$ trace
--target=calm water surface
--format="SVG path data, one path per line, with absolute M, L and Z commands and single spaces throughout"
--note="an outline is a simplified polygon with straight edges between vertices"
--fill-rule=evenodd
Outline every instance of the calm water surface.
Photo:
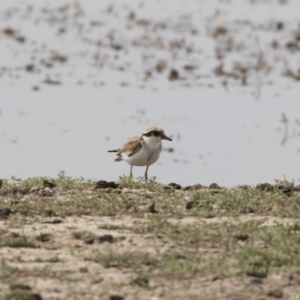
M 7 178 L 13 175 L 23 178 L 31 176 L 56 176 L 61 169 L 71 176 L 97 179 L 116 180 L 120 174 L 129 174 L 129 166 L 125 162 L 117 163 L 113 162 L 114 155 L 106 151 L 121 146 L 129 137 L 142 133 L 145 128 L 151 125 L 160 125 L 174 142 L 163 141 L 164 149 L 158 162 L 149 168 L 149 174 L 164 183 L 175 182 L 185 185 L 197 183 L 208 184 L 215 182 L 221 185 L 254 184 L 261 182 L 273 182 L 273 178 L 298 180 L 300 154 L 298 117 L 300 117 L 300 83 L 283 75 L 283 65 L 274 60 L 287 55 L 286 48 L 276 54 L 264 44 L 285 34 L 269 28 L 275 21 L 288 22 L 285 28 L 291 38 L 296 27 L 294 21 L 297 2 L 292 1 L 287 5 L 264 3 L 254 5 L 247 1 L 232 1 L 231 5 L 221 4 L 217 1 L 187 1 L 188 5 L 183 5 L 183 1 L 162 1 L 152 5 L 145 2 L 132 2 L 131 6 L 114 4 L 112 12 L 105 12 L 109 6 L 108 2 L 89 1 L 69 2 L 69 8 L 59 14 L 57 10 L 61 3 L 41 1 L 38 5 L 29 1 L 2 2 L 2 11 L 12 11 L 9 16 L 1 13 L 0 28 L 13 28 L 28 40 L 22 44 L 2 33 L 1 45 L 0 154 L 0 177 Z M 249 72 L 247 85 L 243 86 L 240 81 L 230 78 L 224 86 L 224 77 L 215 77 L 214 68 L 220 64 L 215 52 L 217 46 L 228 40 L 214 40 L 209 34 L 209 27 L 221 23 L 243 41 L 246 29 L 237 27 L 241 11 L 245 11 L 245 17 L 253 26 L 251 34 L 260 39 L 258 48 L 270 54 L 267 58 L 272 71 L 268 74 L 253 67 Z M 252 67 L 252 55 L 242 51 L 226 53 L 224 69 L 233 72 L 235 59 Z M 167 29 L 155 31 L 146 25 L 138 25 L 143 20 L 166 22 Z M 170 81 L 167 76 L 172 68 L 179 70 L 180 80 Z M 166 60 L 167 68 L 161 73 L 154 71 L 158 60 Z M 185 38 L 183 46 L 170 50 L 171 43 Z M 299 63 L 296 54 L 289 55 L 291 68 Z M 134 176 L 143 176 L 144 168 L 134 167 Z M 149 45 L 137 46 L 133 42 L 150 40 Z M 66 62 L 53 58 L 58 53 L 67 57 Z M 49 78 L 62 84 L 54 85 L 43 83 Z M 184 71 L 184 65 L 196 66 L 195 71 Z M 133 9 L 135 13 L 135 24 L 127 15 Z M 95 30 L 90 24 L 94 19 L 101 23 Z M 289 123 L 281 123 L 282 113 L 288 118 Z M 192 54 L 180 47 L 194 47 Z M 25 70 L 30 63 L 34 65 L 34 71 Z M 191 28 L 198 29 L 197 35 L 190 34 Z M 281 144 L 286 131 L 288 138 L 284 145 Z M 51 62 L 54 66 L 45 68 L 45 62 Z M 96 40 L 102 40 L 101 46 L 94 45 Z M 48 13 L 41 9 L 48 3 Z M 115 50 L 117 43 L 123 49 Z M 164 46 L 166 37 L 170 41 Z M 62 14 L 69 16 L 66 21 Z M 127 30 L 126 25 L 133 27 Z M 171 147 L 173 152 L 166 151 Z

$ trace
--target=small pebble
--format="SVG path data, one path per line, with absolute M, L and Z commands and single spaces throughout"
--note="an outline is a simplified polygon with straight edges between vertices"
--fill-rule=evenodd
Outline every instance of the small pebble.
M 113 236 L 109 234 L 104 234 L 106 235 L 99 236 L 98 240 L 99 240 L 100 243 L 106 242 L 113 243 L 114 241 L 114 240 Z
M 41 233 L 40 235 L 36 236 L 36 240 L 43 242 L 47 242 L 51 240 L 51 234 L 45 233 Z
M 114 182 L 110 182 L 103 180 L 101 180 L 97 182 L 96 185 L 95 189 L 102 188 L 117 188 L 118 186 L 119 185 Z
M 6 219 L 9 215 L 13 213 L 13 211 L 9 208 L 6 207 L 6 208 L 1 209 L 0 212 L 0 219 Z

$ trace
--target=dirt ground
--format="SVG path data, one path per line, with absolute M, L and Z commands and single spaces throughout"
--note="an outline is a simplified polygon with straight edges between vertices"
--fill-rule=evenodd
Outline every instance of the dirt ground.
M 0 233 L 1 237 L 0 298 L 5 299 L 273 299 L 300 299 L 300 274 L 297 265 L 298 253 L 291 254 L 297 247 L 299 232 L 296 208 L 285 210 L 280 208 L 298 202 L 297 187 L 262 186 L 225 189 L 217 186 L 205 187 L 197 186 L 179 189 L 180 186 L 164 186 L 154 183 L 149 186 L 107 187 L 91 183 L 76 183 L 61 179 L 52 186 L 38 179 L 34 184 L 30 181 L 4 181 L 0 198 Z M 291 240 L 288 248 L 281 246 L 285 239 Z M 284 235 L 277 237 L 278 232 L 285 229 Z M 246 248 L 245 256 L 240 256 Z

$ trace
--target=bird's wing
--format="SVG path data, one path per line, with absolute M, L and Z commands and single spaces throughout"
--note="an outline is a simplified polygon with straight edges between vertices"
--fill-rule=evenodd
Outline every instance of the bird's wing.
M 133 138 L 128 141 L 119 151 L 118 154 L 127 153 L 128 156 L 131 156 L 139 151 L 142 147 L 142 143 L 139 137 L 137 138 Z

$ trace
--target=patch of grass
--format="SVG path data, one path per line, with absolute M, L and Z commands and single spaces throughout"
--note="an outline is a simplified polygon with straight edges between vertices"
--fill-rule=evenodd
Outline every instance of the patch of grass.
M 106 224 L 102 224 L 104 225 L 100 225 L 96 226 L 100 229 L 109 230 L 123 230 L 128 228 L 124 225 L 118 225 Z
M 47 260 L 46 261 L 46 262 L 53 263 L 63 262 L 64 261 L 57 256 L 54 256 L 52 257 Z
M 281 270 L 299 270 L 300 260 L 300 251 L 298 246 L 300 243 L 300 224 L 298 223 L 291 225 L 275 224 L 274 226 L 265 226 L 263 220 L 251 221 L 235 224 L 230 223 L 212 224 L 197 224 L 183 225 L 173 224 L 156 216 L 151 218 L 149 223 L 138 225 L 134 232 L 145 233 L 152 233 L 162 235 L 171 240 L 177 245 L 176 249 L 180 250 L 187 254 L 178 257 L 176 253 L 172 255 L 167 254 L 161 258 L 157 257 L 160 262 L 160 266 L 168 270 L 169 274 L 178 278 L 184 278 L 197 273 L 202 274 L 210 274 L 215 273 L 224 276 L 230 276 L 245 272 L 272 273 L 277 273 Z M 205 248 L 205 255 L 200 254 Z
M 38 247 L 34 240 L 23 235 L 21 236 L 13 237 L 9 237 L 5 238 L 0 241 L 0 245 L 3 247 L 20 248 L 24 247 L 25 248 L 36 248 Z
M 39 299 L 35 297 L 34 297 L 32 292 L 24 290 L 17 289 L 6 295 L 5 300 L 22 300 Z
M 137 285 L 141 287 L 147 287 L 149 283 L 150 275 L 148 274 L 138 274 L 131 279 L 131 282 L 133 285 Z
M 89 179 L 87 180 L 82 177 L 78 178 L 72 178 L 71 176 L 67 176 L 65 171 L 61 171 L 58 173 L 58 177 L 56 181 L 57 184 L 67 189 L 74 189 L 72 188 L 81 189 L 95 187 L 96 185 L 96 181 L 91 179 Z
M 190 215 L 204 217 L 209 213 L 216 217 L 223 216 L 234 217 L 250 213 L 262 216 L 294 217 L 297 217 L 300 213 L 299 193 L 294 192 L 290 197 L 284 195 L 281 190 L 275 189 L 269 192 L 264 192 L 254 189 L 247 190 L 241 189 L 236 189 L 234 190 L 221 190 L 217 193 L 213 193 L 208 190 L 203 190 L 197 191 L 192 194 L 192 200 L 195 202 L 192 209 L 185 212 L 185 215 Z
M 13 177 L 11 179 L 17 180 L 21 182 L 23 187 L 28 187 L 30 188 L 34 186 L 39 186 L 43 185 L 43 180 L 46 180 L 52 182 L 61 187 L 68 190 L 73 189 L 84 189 L 93 187 L 96 185 L 96 181 L 91 179 L 87 179 L 87 180 L 82 177 L 78 178 L 72 178 L 71 176 L 67 176 L 65 171 L 60 171 L 57 176 L 57 178 L 43 177 L 32 177 L 28 178 L 23 181 L 20 179 Z
M 80 240 L 88 238 L 96 238 L 97 236 L 97 235 L 89 231 L 74 231 L 76 232 L 72 232 L 72 235 L 74 239 L 80 239 Z
M 137 189 L 144 189 L 151 190 L 156 189 L 154 188 L 158 186 L 158 183 L 155 176 L 147 180 L 149 181 L 145 181 L 144 177 L 139 177 L 135 179 L 128 176 L 122 175 L 124 176 L 119 176 L 119 178 L 118 183 L 120 187 L 123 187 Z
M 176 252 L 171 252 L 173 253 L 168 253 L 163 255 L 159 261 L 159 267 L 163 276 L 176 278 L 179 279 L 186 279 L 191 277 L 195 275 L 199 272 L 199 263 L 200 265 L 202 255 L 198 252 L 191 253 L 187 253 L 183 255 Z
M 78 275 L 75 271 L 69 270 L 63 270 L 65 271 L 61 272 L 59 279 L 63 281 L 73 282 L 77 282 L 81 280 L 81 278 L 76 275 Z
M 22 269 L 18 270 L 18 277 L 27 277 L 48 278 L 52 278 L 64 281 L 77 281 L 78 279 L 73 276 L 77 274 L 75 271 L 66 269 L 57 269 L 53 270 L 53 265 L 47 265 L 41 268 L 36 267 L 28 269 Z M 52 263 L 53 262 L 60 262 L 62 261 L 58 261 L 56 257 L 52 258 L 49 259 L 49 260 L 45 260 L 45 262 L 51 262 L 50 260 L 53 259 Z
M 13 268 L 2 262 L 2 264 L 0 266 L 0 280 L 3 280 L 9 278 L 14 275 L 17 270 Z
M 114 195 L 109 195 L 99 199 L 99 197 L 95 195 L 90 196 L 82 195 L 80 193 L 73 195 L 65 195 L 64 199 L 55 197 L 52 201 L 45 203 L 45 199 L 36 195 L 30 195 L 27 200 L 19 203 L 14 209 L 16 213 L 9 217 L 19 218 L 20 216 L 39 218 L 42 216 L 47 216 L 48 212 L 57 217 L 62 217 L 74 215 L 89 215 L 112 216 L 116 215 L 123 211 L 124 203 L 121 198 Z
M 224 277 L 228 277 L 235 276 L 241 273 L 241 269 L 238 267 L 236 259 L 231 258 L 226 255 L 221 254 L 219 255 L 206 255 L 208 256 L 203 255 L 203 261 L 202 261 L 198 271 L 201 275 L 212 275 L 210 274 L 218 275 Z
M 122 211 L 124 205 L 121 199 L 113 195 L 109 195 L 104 198 L 100 199 L 97 197 L 85 197 L 75 196 L 68 201 L 59 201 L 59 207 L 57 207 L 60 214 L 67 215 L 82 215 L 80 214 L 89 215 L 112 216 L 116 215 Z
M 104 279 L 103 277 L 99 275 L 95 275 L 95 277 L 94 275 L 91 281 L 92 284 L 97 284 L 101 283 Z
M 22 182 L 22 186 L 25 187 L 31 188 L 35 186 L 41 186 L 43 183 L 43 179 L 51 180 L 50 178 L 46 177 L 30 177 L 28 178 L 23 181 Z
M 122 252 L 117 252 L 112 249 L 110 249 L 104 252 L 100 252 L 98 249 L 92 250 L 92 255 L 86 259 L 102 264 L 105 268 L 109 268 L 113 267 L 118 268 L 137 268 L 143 265 L 155 265 L 158 261 L 153 257 L 147 253 L 137 252 L 128 252 L 130 251 Z

